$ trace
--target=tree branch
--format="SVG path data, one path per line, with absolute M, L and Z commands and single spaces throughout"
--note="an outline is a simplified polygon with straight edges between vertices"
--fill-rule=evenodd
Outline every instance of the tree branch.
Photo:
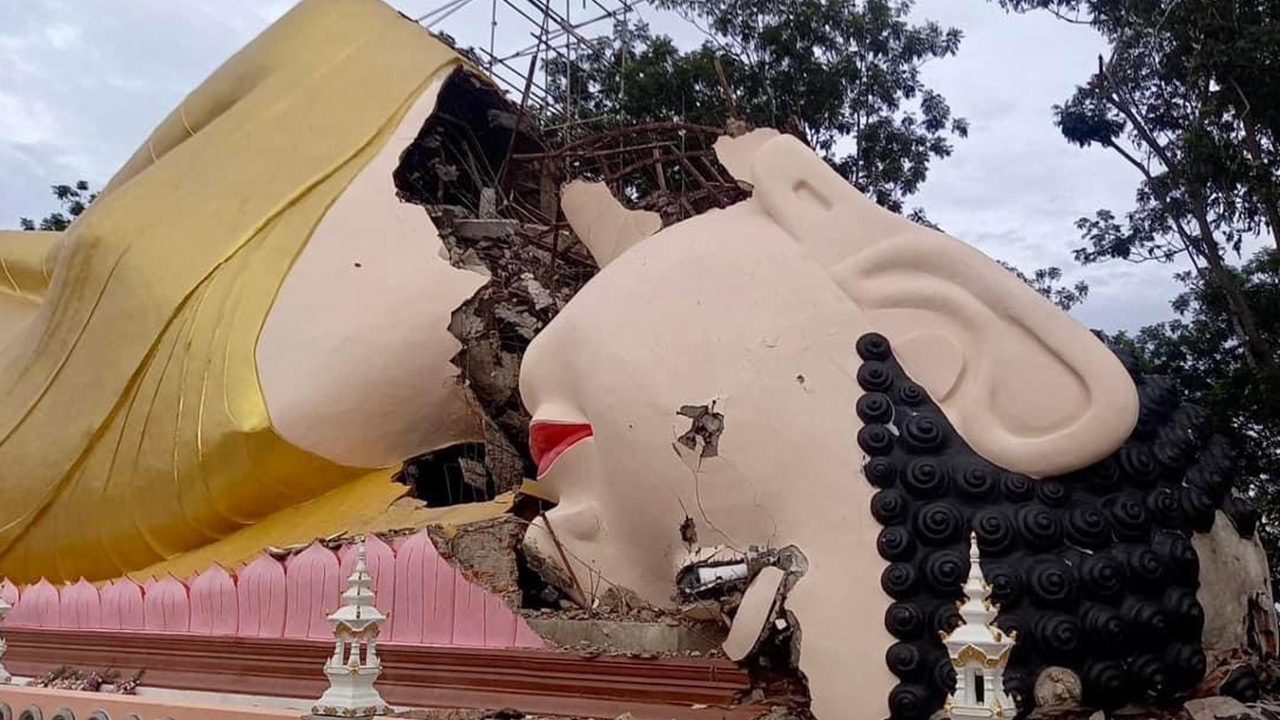
M 1112 140 L 1107 140 L 1103 142 L 1104 146 L 1111 148 L 1119 154 L 1128 162 L 1141 172 L 1145 179 L 1149 181 L 1153 180 L 1153 176 L 1148 167 L 1126 150 Z
M 1091 27 L 1093 26 L 1093 21 L 1080 19 L 1078 10 L 1075 17 L 1070 17 L 1055 8 L 1050 7 L 1046 7 L 1045 10 L 1056 18 L 1070 24 Z

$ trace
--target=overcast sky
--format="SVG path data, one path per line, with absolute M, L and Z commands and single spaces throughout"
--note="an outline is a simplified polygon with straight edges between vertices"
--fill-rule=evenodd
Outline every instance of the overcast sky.
M 1089 300 L 1074 314 L 1089 326 L 1127 330 L 1172 316 L 1168 303 L 1179 287 L 1170 277 L 1177 267 L 1120 264 L 1080 269 L 1072 263 L 1070 250 L 1079 242 L 1073 221 L 1102 207 L 1128 210 L 1137 180 L 1132 169 L 1102 150 L 1081 150 L 1068 145 L 1052 125 L 1051 106 L 1065 98 L 1093 67 L 1103 44 L 1090 30 L 1065 25 L 1043 16 L 1008 16 L 988 0 L 919 0 L 914 14 L 960 28 L 966 33 L 959 57 L 933 62 L 925 68 L 925 81 L 948 99 L 955 113 L 971 120 L 971 137 L 957 141 L 955 155 L 934 165 L 924 189 L 908 203 L 923 206 L 936 223 L 987 253 L 1028 270 L 1049 265 L 1061 266 L 1069 279 L 1084 278 L 1093 286 Z M 100 187 L 175 105 L 222 61 L 294 4 L 287 0 L 14 0 L 0 3 L 0 227 L 16 227 L 19 215 L 38 217 L 55 208 L 47 186 L 83 178 Z M 488 45 L 490 4 L 475 0 L 439 26 L 465 44 Z M 513 49 L 525 45 L 529 27 L 504 8 L 499 8 L 498 46 Z M 685 45 L 700 41 L 698 32 L 654 10 L 641 9 L 644 18 Z M 392 4 L 415 17 L 440 4 L 440 0 L 396 0 Z

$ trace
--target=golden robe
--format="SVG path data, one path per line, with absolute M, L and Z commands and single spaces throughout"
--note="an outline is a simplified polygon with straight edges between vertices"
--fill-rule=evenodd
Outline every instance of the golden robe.
M 6 311 L 12 332 L 0 339 L 0 573 L 16 581 L 102 579 L 148 568 L 193 573 L 212 562 L 235 563 L 273 542 L 307 539 L 337 531 L 380 513 L 406 489 L 389 481 L 389 471 L 344 467 L 287 444 L 273 430 L 258 382 L 254 347 L 276 292 L 326 210 L 385 143 L 405 112 L 433 81 L 463 62 L 449 47 L 377 0 L 305 0 L 222 66 L 165 119 L 67 233 L 0 233 L 0 311 Z

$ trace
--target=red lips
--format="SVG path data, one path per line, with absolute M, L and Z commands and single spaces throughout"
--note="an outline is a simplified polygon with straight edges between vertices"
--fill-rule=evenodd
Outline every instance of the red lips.
M 534 421 L 530 427 L 529 439 L 531 455 L 537 467 L 537 473 L 539 477 L 546 473 L 557 458 L 576 443 L 593 435 L 593 430 L 590 424 L 553 421 Z

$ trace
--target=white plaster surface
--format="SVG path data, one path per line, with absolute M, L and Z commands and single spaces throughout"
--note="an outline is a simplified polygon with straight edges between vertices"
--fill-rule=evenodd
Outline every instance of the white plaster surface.
M 538 482 L 561 499 L 547 517 L 570 558 L 579 583 L 588 592 L 615 584 L 632 589 L 654 605 L 669 606 L 673 580 L 688 554 L 679 531 L 686 514 L 695 521 L 700 543 L 745 551 L 749 545 L 802 548 L 810 567 L 786 600 L 802 628 L 801 665 L 813 688 L 819 717 L 884 717 L 894 679 L 883 662 L 865 663 L 867 655 L 881 657 L 892 641 L 882 622 L 889 601 L 877 582 L 885 563 L 874 550 L 879 527 L 869 511 L 873 487 L 860 478 L 863 454 L 853 440 L 860 425 L 855 411 L 857 362 L 851 343 L 870 328 L 864 315 L 794 241 L 770 222 L 757 205 L 748 203 L 681 222 L 636 245 L 603 269 L 533 343 L 525 358 L 521 384 L 524 400 L 536 419 L 590 422 L 595 434 L 566 451 Z M 683 405 L 709 402 L 726 418 L 717 456 L 704 458 L 674 441 L 691 423 L 676 412 Z M 558 552 L 539 520 L 526 538 L 540 557 L 555 558 Z
M 777 598 L 777 593 L 785 577 L 785 573 L 777 567 L 769 566 L 761 569 L 748 588 L 734 618 L 728 635 L 723 644 L 723 649 L 730 660 L 740 661 L 747 657 L 763 634 L 766 624 L 771 620 L 771 612 Z
M 764 143 L 756 154 L 753 169 L 756 199 L 868 316 L 871 325 L 893 342 L 904 341 L 897 358 L 910 375 L 931 383 L 949 420 L 976 452 L 1001 467 L 1036 477 L 1063 474 L 1105 458 L 1127 439 L 1137 420 L 1139 398 L 1127 372 L 1111 351 L 1085 328 L 991 259 L 966 244 L 883 209 L 857 191 L 795 138 L 783 135 Z M 958 353 L 942 342 L 907 343 L 917 332 L 948 338 Z
M 738 137 L 722 136 L 714 143 L 714 151 L 718 160 L 730 173 L 734 178 L 749 185 L 754 183 L 752 175 L 752 166 L 756 154 L 765 143 L 779 135 L 777 130 L 770 128 L 758 128 Z
M 656 213 L 648 211 L 629 210 L 617 200 L 603 183 L 579 181 L 573 181 L 563 188 L 561 196 L 562 211 L 577 236 L 589 250 L 599 266 L 604 266 L 632 246 L 661 229 L 662 225 L 661 217 Z
M 759 145 L 752 164 L 755 198 L 666 228 L 614 258 L 533 342 L 523 362 L 522 397 L 536 420 L 589 422 L 594 436 L 568 449 L 538 483 L 561 503 L 545 515 L 566 550 L 576 581 L 588 596 L 616 583 L 658 606 L 669 606 L 674 578 L 688 552 L 679 529 L 691 517 L 701 545 L 799 547 L 810 566 L 785 600 L 801 627 L 800 661 L 818 718 L 884 718 L 894 678 L 881 658 L 892 641 L 882 622 L 889 600 L 878 583 L 885 564 L 875 549 L 880 526 L 869 513 L 874 488 L 860 474 L 865 457 L 855 440 L 859 428 L 856 340 L 874 330 L 902 343 L 904 367 L 938 395 L 950 420 L 979 453 L 1008 468 L 1034 475 L 1072 471 L 1112 453 L 1130 433 L 1137 414 L 1137 393 L 1121 364 L 1096 338 L 980 252 L 875 207 L 794 139 L 782 135 Z M 709 403 L 725 417 L 717 455 L 704 457 L 674 441 L 691 426 L 678 408 Z M 541 519 L 525 541 L 542 558 L 559 557 Z
M 461 346 L 448 329 L 452 312 L 488 281 L 483 274 L 452 267 L 442 255 L 442 240 L 422 207 L 398 201 L 392 177 L 402 151 L 411 144 L 433 110 L 442 78 L 429 87 L 412 106 L 383 150 L 361 172 L 325 216 L 290 271 L 267 318 L 257 345 L 258 372 L 272 425 L 288 442 L 340 464 L 370 468 L 391 466 L 420 452 L 482 437 L 478 415 L 469 404 L 469 394 L 459 382 L 457 368 L 449 361 Z

